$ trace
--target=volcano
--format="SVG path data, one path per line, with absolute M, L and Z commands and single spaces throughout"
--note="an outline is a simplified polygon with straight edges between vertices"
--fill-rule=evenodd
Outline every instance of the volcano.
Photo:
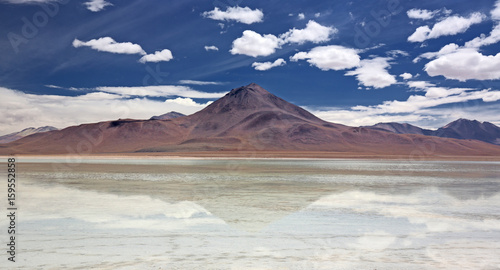
M 121 154 L 144 153 L 170 154 L 189 153 L 211 153 L 252 151 L 253 153 L 268 152 L 302 153 L 310 151 L 321 153 L 351 155 L 408 155 L 443 156 L 500 156 L 500 147 L 479 141 L 432 137 L 418 134 L 401 134 L 361 127 L 351 127 L 324 121 L 305 110 L 272 94 L 256 84 L 252 83 L 232 90 L 223 97 L 212 103 L 202 110 L 191 115 L 163 120 L 159 119 L 141 120 L 125 119 L 73 126 L 60 130 L 31 135 L 11 143 L 0 145 L 0 154 Z

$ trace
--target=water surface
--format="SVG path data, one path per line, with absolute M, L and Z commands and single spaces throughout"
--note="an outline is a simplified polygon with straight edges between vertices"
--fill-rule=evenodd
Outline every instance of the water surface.
M 22 159 L 18 159 L 18 227 L 18 269 L 285 269 L 500 269 L 500 162 L 421 162 L 349 160 L 309 160 L 103 159 L 68 160 L 64 159 Z M 7 239 L 6 231 L 2 229 L 2 239 Z M 3 218 L 0 227 L 6 228 L 7 224 Z

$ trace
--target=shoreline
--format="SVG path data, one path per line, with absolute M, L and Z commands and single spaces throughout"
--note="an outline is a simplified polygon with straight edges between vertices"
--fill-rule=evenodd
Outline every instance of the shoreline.
M 211 151 L 209 152 L 176 152 L 166 153 L 162 152 L 150 153 L 110 153 L 88 154 L 77 155 L 73 154 L 26 154 L 0 155 L 3 159 L 14 156 L 14 157 L 40 159 L 67 159 L 71 160 L 108 159 L 145 159 L 158 160 L 187 159 L 222 160 L 226 159 L 245 160 L 312 160 L 377 160 L 406 161 L 410 162 L 423 161 L 500 161 L 500 156 L 438 156 L 434 155 L 422 156 L 400 155 L 381 155 L 365 153 L 354 153 L 350 154 L 346 153 L 318 152 L 309 151 L 305 152 L 255 151 L 215 152 Z

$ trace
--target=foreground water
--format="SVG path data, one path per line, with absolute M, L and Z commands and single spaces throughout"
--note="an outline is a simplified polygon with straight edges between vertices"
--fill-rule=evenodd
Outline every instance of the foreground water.
M 427 162 L 336 160 L 293 160 L 101 159 L 73 160 L 59 159 L 21 159 L 17 161 L 18 174 L 17 252 L 15 264 L 8 261 L 4 251 L 0 265 L 12 269 L 500 269 L 500 162 Z M 2 243 L 7 242 L 7 220 L 1 218 Z

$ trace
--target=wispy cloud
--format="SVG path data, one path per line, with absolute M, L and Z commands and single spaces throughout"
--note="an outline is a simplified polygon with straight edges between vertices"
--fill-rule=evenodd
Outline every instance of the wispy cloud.
M 219 98 L 226 94 L 226 92 L 220 93 L 214 93 L 204 92 L 198 91 L 186 86 L 168 85 L 161 85 L 159 86 L 138 86 L 124 87 L 108 86 L 96 87 L 95 90 L 110 93 L 129 96 L 154 97 L 173 97 L 177 96 L 191 98 L 203 98 L 210 99 Z
M 217 51 L 219 50 L 218 47 L 211 45 L 213 46 L 204 46 L 204 49 L 207 51 Z
M 105 7 L 108 6 L 113 6 L 113 4 L 104 0 L 91 0 L 89 1 L 84 3 L 84 4 L 87 8 L 89 10 L 93 12 L 98 12 L 104 10 Z
M 189 80 L 181 80 L 180 79 L 179 84 L 197 85 L 221 85 L 226 84 L 223 82 L 219 82 L 207 81 Z

